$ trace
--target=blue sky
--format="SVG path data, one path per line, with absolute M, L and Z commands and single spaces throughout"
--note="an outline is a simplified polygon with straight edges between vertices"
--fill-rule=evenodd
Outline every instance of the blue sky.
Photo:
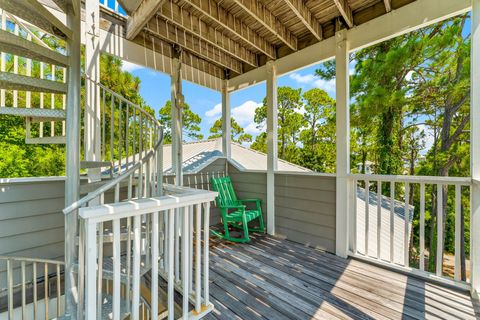
M 185 100 L 190 106 L 195 113 L 199 114 L 202 119 L 201 128 L 205 137 L 209 136 L 209 129 L 215 120 L 221 116 L 221 94 L 213 90 L 191 83 L 187 81 L 183 81 L 183 89 Z M 158 72 L 126 62 L 124 62 L 123 69 L 130 72 L 141 79 L 140 93 L 149 105 L 156 110 L 158 116 L 158 111 L 170 98 L 170 79 L 169 75 Z M 244 129 L 255 137 L 259 132 L 253 120 L 255 110 L 262 102 L 265 95 L 266 87 L 265 82 L 236 92 L 231 95 L 231 99 L 232 115 Z M 315 65 L 307 68 L 296 71 L 278 78 L 278 86 L 289 86 L 295 88 L 301 88 L 303 92 L 316 87 L 321 88 L 327 92 L 333 97 L 335 97 L 335 81 L 325 81 L 315 77 L 314 73 L 319 65 Z

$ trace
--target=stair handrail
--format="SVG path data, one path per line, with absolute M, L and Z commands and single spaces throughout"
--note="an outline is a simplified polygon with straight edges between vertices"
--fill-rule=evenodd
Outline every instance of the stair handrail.
M 155 156 L 163 146 L 163 142 L 164 136 L 163 127 L 157 119 L 138 105 L 138 104 L 133 103 L 121 95 L 97 81 L 92 80 L 86 75 L 84 75 L 86 81 L 90 81 L 100 88 L 107 92 L 118 99 L 132 106 L 155 125 L 155 129 L 158 133 L 158 138 L 153 148 L 142 157 L 143 150 L 140 152 L 138 161 L 124 171 L 119 173 L 115 178 L 107 182 L 95 190 L 89 193 L 77 201 L 63 209 L 63 213 L 66 215 L 86 205 L 91 201 L 98 198 L 107 191 L 115 187 L 128 178 L 132 177 L 135 173 L 138 170 Z M 112 164 L 113 162 L 113 156 L 112 158 Z
M 156 144 L 153 150 L 149 151 L 147 155 L 138 162 L 118 176 L 85 196 L 64 209 L 63 208 L 63 213 L 66 215 L 82 207 L 91 201 L 97 198 L 104 193 L 131 176 L 136 171 L 145 163 L 153 157 L 155 153 L 163 144 L 163 130 L 161 130 L 161 138 Z

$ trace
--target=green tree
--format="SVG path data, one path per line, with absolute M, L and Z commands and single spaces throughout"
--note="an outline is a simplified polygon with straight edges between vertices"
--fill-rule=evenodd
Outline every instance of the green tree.
M 302 106 L 301 89 L 294 89 L 290 87 L 278 87 L 278 95 L 277 99 L 278 105 L 278 126 L 279 148 L 279 157 L 288 161 L 293 161 L 293 157 L 297 155 L 295 151 L 297 147 L 296 144 L 299 138 L 299 133 L 304 124 L 303 118 L 299 111 Z M 265 129 L 265 123 L 267 115 L 267 111 L 266 98 L 265 98 L 262 106 L 256 109 L 255 112 L 254 120 L 258 128 Z M 252 148 L 259 148 L 255 150 L 260 150 L 265 147 L 260 142 L 264 142 L 260 136 L 258 143 L 252 144 Z
M 191 110 L 189 105 L 185 103 L 184 107 L 182 110 L 182 128 L 184 136 L 190 139 L 201 140 L 205 137 L 200 133 L 201 129 L 200 127 L 201 119 L 199 115 L 195 113 Z M 164 129 L 165 138 L 164 139 L 165 143 L 171 143 L 172 139 L 171 130 L 171 101 L 169 100 L 159 111 L 160 118 L 159 121 L 163 125 Z
M 252 135 L 244 132 L 244 130 L 237 122 L 232 116 L 231 119 L 231 137 L 232 141 L 240 143 L 248 142 L 247 143 L 252 141 Z M 222 118 L 216 120 L 210 129 L 211 134 L 208 138 L 210 139 L 222 137 Z

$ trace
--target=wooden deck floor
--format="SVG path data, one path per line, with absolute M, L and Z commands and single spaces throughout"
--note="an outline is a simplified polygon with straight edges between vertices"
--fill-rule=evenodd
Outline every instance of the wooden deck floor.
M 352 259 L 344 260 L 333 255 L 309 248 L 296 243 L 267 236 L 257 236 L 248 244 L 234 244 L 216 241 L 212 246 L 210 263 L 211 299 L 215 306 L 215 311 L 208 315 L 207 319 L 378 319 L 476 319 L 475 312 L 476 308 L 467 293 L 453 290 L 412 277 L 397 273 Z

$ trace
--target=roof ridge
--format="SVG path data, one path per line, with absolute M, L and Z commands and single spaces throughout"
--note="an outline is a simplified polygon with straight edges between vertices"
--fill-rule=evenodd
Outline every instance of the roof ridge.
M 232 141 L 231 143 L 236 145 L 240 147 L 249 151 L 254 152 L 261 155 L 267 156 L 269 155 L 265 153 L 251 148 L 248 148 L 239 143 Z M 294 166 L 301 169 L 308 170 L 312 172 L 314 171 L 312 170 L 307 168 L 291 162 L 287 161 L 283 159 L 278 158 L 278 161 L 286 164 Z

